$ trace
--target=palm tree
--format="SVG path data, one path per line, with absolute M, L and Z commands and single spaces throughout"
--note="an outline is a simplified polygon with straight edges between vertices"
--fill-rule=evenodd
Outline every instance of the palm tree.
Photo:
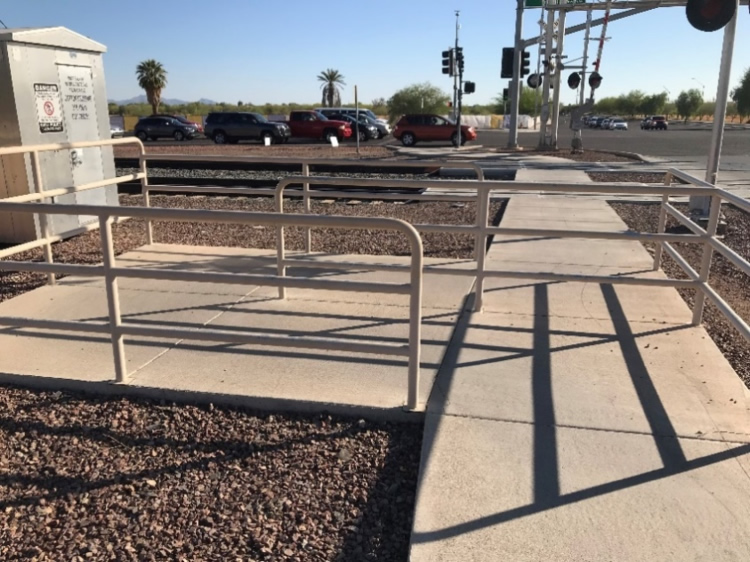
M 152 107 L 153 113 L 157 115 L 161 101 L 161 93 L 167 82 L 166 71 L 162 64 L 153 59 L 149 59 L 140 63 L 136 70 L 139 86 L 145 90 L 148 102 Z
M 344 76 L 334 69 L 328 69 L 317 76 L 318 80 L 322 82 L 322 105 L 328 107 L 335 107 L 341 105 L 341 100 L 339 88 L 340 85 L 345 85 Z

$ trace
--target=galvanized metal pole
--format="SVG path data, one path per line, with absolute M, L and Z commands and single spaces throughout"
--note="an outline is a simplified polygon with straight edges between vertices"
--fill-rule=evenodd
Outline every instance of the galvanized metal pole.
M 360 155 L 360 137 L 359 132 L 360 128 L 359 117 L 358 91 L 357 85 L 354 86 L 355 108 L 355 115 L 356 123 L 355 121 L 356 133 L 356 153 L 359 158 Z
M 454 94 L 457 102 L 456 113 L 456 133 L 457 137 L 456 150 L 460 149 L 461 143 L 461 94 L 460 90 L 461 86 L 457 70 L 458 64 L 457 65 L 459 42 L 459 30 L 460 26 L 459 21 L 460 11 L 455 11 L 456 19 L 455 45 L 454 56 L 454 68 L 452 69 L 454 73 Z
M 715 185 L 718 179 L 718 175 L 726 115 L 726 110 L 729 92 L 732 62 L 739 9 L 739 5 L 734 17 L 724 28 L 724 34 L 719 78 L 718 82 L 711 144 L 708 159 L 705 181 Z M 711 197 L 690 197 L 689 206 L 691 213 L 705 218 L 709 212 Z
M 562 65 L 562 58 L 564 46 L 564 34 L 566 15 L 566 11 L 561 11 L 559 15 L 557 32 L 558 34 L 556 49 L 556 66 L 554 78 L 554 87 L 552 113 L 551 137 L 550 144 L 552 148 L 557 149 L 558 145 L 559 110 L 560 100 Z
M 545 56 L 548 62 L 545 68 L 543 83 L 542 103 L 540 113 L 540 134 L 539 147 L 543 148 L 547 146 L 547 122 L 549 118 L 549 105 L 550 79 L 551 75 L 549 62 L 551 59 L 554 19 L 554 13 L 551 9 L 547 15 L 547 24 L 545 42 Z
M 538 52 L 536 70 L 537 80 L 541 75 L 541 59 L 542 47 L 544 39 L 544 19 L 542 13 L 539 20 L 539 27 Z M 539 84 L 535 89 L 534 123 L 534 128 L 536 128 L 538 122 L 539 100 Z
M 518 120 L 520 104 L 520 78 L 522 62 L 523 42 L 522 34 L 524 5 L 524 0 L 517 0 L 517 7 L 514 46 L 513 77 L 510 84 L 510 102 L 511 100 L 508 148 L 518 148 Z

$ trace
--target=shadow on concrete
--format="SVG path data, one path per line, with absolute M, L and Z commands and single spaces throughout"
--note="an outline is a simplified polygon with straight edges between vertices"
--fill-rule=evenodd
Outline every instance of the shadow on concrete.
M 412 534 L 412 544 L 426 543 L 447 539 L 546 511 L 702 468 L 750 453 L 750 444 L 741 444 L 723 451 L 690 460 L 686 459 L 678 440 L 673 426 L 638 348 L 637 338 L 649 334 L 676 331 L 690 326 L 672 326 L 647 332 L 634 333 L 624 313 L 622 306 L 612 285 L 601 286 L 615 330 L 615 335 L 550 330 L 548 296 L 546 285 L 537 285 L 534 296 L 534 329 L 510 327 L 484 327 L 500 331 L 532 332 L 534 349 L 528 349 L 518 356 L 532 355 L 533 443 L 533 464 L 530 468 L 533 484 L 533 503 L 440 529 Z M 663 467 L 621 479 L 600 484 L 561 495 L 554 404 L 552 389 L 552 356 L 556 351 L 613 341 L 618 343 L 641 405 L 651 429 L 651 436 L 660 455 Z M 473 322 L 480 316 L 467 310 L 460 318 L 434 386 L 427 412 L 427 424 L 433 424 L 433 429 L 425 432 L 422 453 L 422 467 L 429 463 L 435 437 L 439 432 L 440 418 L 444 416 L 451 385 L 458 368 L 464 366 L 458 360 L 460 350 L 465 341 L 468 330 L 479 328 Z M 550 335 L 563 334 L 593 337 L 596 341 L 555 348 L 550 346 Z M 508 357 L 497 357 L 495 361 L 507 361 Z

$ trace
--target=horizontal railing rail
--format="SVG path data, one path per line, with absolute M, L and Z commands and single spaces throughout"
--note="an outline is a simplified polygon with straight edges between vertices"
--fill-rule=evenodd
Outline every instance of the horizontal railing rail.
M 103 265 L 91 265 L 31 262 L 6 260 L 0 261 L 0 271 L 31 271 L 40 273 L 104 277 L 109 314 L 108 330 L 112 341 L 116 382 L 126 382 L 128 376 L 125 359 L 124 336 L 161 337 L 288 347 L 295 347 L 359 353 L 402 356 L 408 358 L 407 408 L 411 410 L 419 409 L 419 369 L 421 354 L 421 317 L 423 254 L 421 237 L 411 225 L 399 219 L 316 215 L 287 215 L 238 211 L 199 210 L 12 202 L 0 200 L 0 212 L 31 213 L 42 215 L 59 215 L 82 214 L 99 217 Z M 167 221 L 208 222 L 282 226 L 298 226 L 349 229 L 380 229 L 400 232 L 408 241 L 411 252 L 409 283 L 370 282 L 283 276 L 263 274 L 184 271 L 165 268 L 118 267 L 114 253 L 112 226 L 112 217 L 126 217 Z M 274 336 L 248 331 L 233 331 L 204 328 L 195 330 L 166 327 L 149 327 L 136 324 L 122 324 L 117 281 L 121 278 L 129 278 L 264 286 L 377 293 L 400 294 L 409 296 L 409 332 L 406 344 L 369 343 L 311 336 Z M 7 317 L 0 317 L 0 325 L 41 329 L 103 332 L 102 324 Z

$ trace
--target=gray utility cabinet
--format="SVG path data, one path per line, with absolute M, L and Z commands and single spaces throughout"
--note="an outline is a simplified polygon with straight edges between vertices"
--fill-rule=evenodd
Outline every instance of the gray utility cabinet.
M 101 140 L 110 138 L 109 118 L 102 57 L 105 46 L 63 27 L 0 29 L 0 147 Z M 40 152 L 41 174 L 45 189 L 69 187 L 114 177 L 115 171 L 112 147 L 94 147 L 82 149 Z M 0 199 L 36 192 L 30 155 L 0 155 Z M 33 215 L 18 213 L 0 213 L 0 243 L 20 243 L 41 238 L 39 222 Z M 116 184 L 101 188 L 54 198 L 52 202 L 64 204 L 118 205 Z M 90 216 L 49 215 L 50 233 L 65 235 L 96 219 Z

